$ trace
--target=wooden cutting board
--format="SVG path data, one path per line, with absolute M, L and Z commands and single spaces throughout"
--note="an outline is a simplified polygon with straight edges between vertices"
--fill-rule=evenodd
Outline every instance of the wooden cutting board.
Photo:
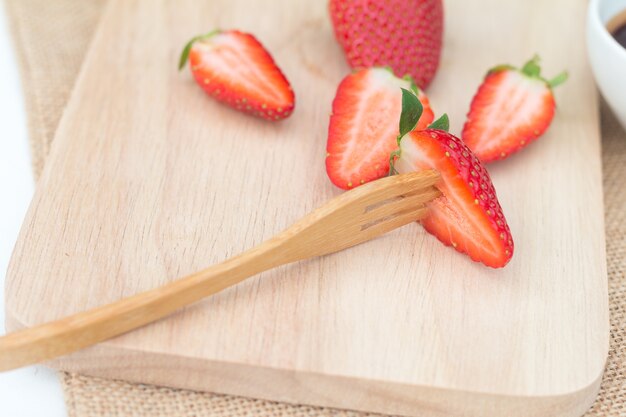
M 576 416 L 582 414 L 597 392 L 608 349 L 608 319 L 600 149 L 596 94 L 583 49 L 584 1 L 446 1 L 446 40 L 440 72 L 428 92 L 436 113 L 449 112 L 453 132 L 459 133 L 472 96 L 488 67 L 501 63 L 521 64 L 536 52 L 544 57 L 547 76 L 567 68 L 572 78 L 555 92 L 559 107 L 552 127 L 543 139 L 507 161 L 489 166 L 516 243 L 516 254 L 505 270 L 489 270 L 437 242 L 416 223 L 351 250 L 268 272 L 157 323 L 52 363 L 53 367 L 106 377 L 301 403 L 416 416 Z M 51 154 L 21 232 L 8 273 L 7 314 L 11 330 L 51 320 L 146 290 L 237 254 L 271 236 L 339 192 L 327 181 L 324 165 L 327 124 L 336 85 L 349 70 L 331 32 L 325 1 L 291 0 L 246 0 L 155 2 L 113 0 L 106 11 L 58 131 Z M 243 115 L 211 101 L 194 83 L 188 72 L 178 73 L 175 67 L 181 48 L 190 37 L 216 27 L 244 29 L 256 34 L 268 47 L 292 83 L 297 96 L 297 112 L 289 119 L 275 125 Z

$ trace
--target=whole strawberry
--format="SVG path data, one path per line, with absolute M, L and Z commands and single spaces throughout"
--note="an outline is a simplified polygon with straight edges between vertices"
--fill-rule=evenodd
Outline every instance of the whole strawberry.
M 397 76 L 410 75 L 420 88 L 425 88 L 432 80 L 438 67 L 443 38 L 443 8 L 441 0 L 330 0 L 329 9 L 337 40 L 344 49 L 349 65 L 354 68 L 377 66 L 390 66 Z

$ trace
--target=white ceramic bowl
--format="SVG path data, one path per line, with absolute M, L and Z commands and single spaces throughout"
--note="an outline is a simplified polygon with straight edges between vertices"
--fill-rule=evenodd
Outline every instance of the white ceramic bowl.
M 606 28 L 606 24 L 616 15 L 626 8 L 626 0 L 590 0 L 588 8 L 586 36 L 587 40 L 587 49 L 593 73 L 600 91 L 617 117 L 626 130 L 626 49 L 619 44 L 611 35 Z

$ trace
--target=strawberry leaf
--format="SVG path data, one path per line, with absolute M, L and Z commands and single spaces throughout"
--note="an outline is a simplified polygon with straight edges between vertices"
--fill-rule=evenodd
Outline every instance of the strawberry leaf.
M 415 92 L 402 88 L 402 110 L 400 118 L 399 127 L 400 133 L 397 138 L 398 147 L 402 138 L 402 137 L 411 131 L 415 128 L 423 112 L 423 107 Z M 389 165 L 390 165 L 389 176 L 395 175 L 397 172 L 394 165 L 395 161 L 400 155 L 400 149 L 397 149 L 390 154 Z
M 403 88 L 402 89 L 402 111 L 400 117 L 398 143 L 402 137 L 414 129 L 418 122 L 423 112 L 423 107 L 417 96 L 412 92 Z
M 558 75 L 547 82 L 550 88 L 553 88 L 565 82 L 568 78 L 568 71 L 564 71 Z
M 410 74 L 406 74 L 401 78 L 404 80 L 409 82 L 411 91 L 413 91 L 415 95 L 419 95 L 419 88 L 416 84 L 414 80 Z
M 539 61 L 540 59 L 538 55 L 535 55 L 532 59 L 525 63 L 525 64 L 522 69 L 523 73 L 530 77 L 540 77 L 540 73 L 541 69 L 539 65 Z
M 181 54 L 178 67 L 179 71 L 183 69 L 187 61 L 192 47 L 195 42 L 203 39 L 207 39 L 216 34 L 220 32 L 220 30 L 215 30 L 206 34 L 197 36 L 192 38 L 185 46 Z
M 400 148 L 390 153 L 389 164 L 390 168 L 389 171 L 388 176 L 392 176 L 397 174 L 398 173 L 396 169 L 395 168 L 395 163 L 396 159 L 400 157 L 401 153 L 401 152 Z
M 531 78 L 536 78 L 545 82 L 549 88 L 553 88 L 563 83 L 568 79 L 568 74 L 566 70 L 550 80 L 548 80 L 541 76 L 541 68 L 539 64 L 540 58 L 537 54 L 534 57 L 525 63 L 521 70 L 509 65 L 499 65 L 489 70 L 488 75 L 495 72 L 507 70 L 516 70 Z
M 415 128 L 423 112 L 423 107 L 415 92 L 402 88 L 402 110 L 400 118 L 399 127 L 400 133 L 397 138 L 398 147 L 403 136 L 404 136 Z M 390 167 L 389 176 L 397 174 L 397 172 L 394 165 L 395 161 L 400 155 L 400 148 L 391 153 L 389 163 Z
M 444 113 L 443 115 L 428 126 L 428 129 L 432 129 L 441 130 L 448 132 L 449 130 L 449 120 L 448 115 Z
M 488 71 L 487 75 L 497 72 L 508 70 L 512 70 L 516 69 L 514 66 L 506 64 L 500 64 L 502 65 L 498 65 L 492 68 Z

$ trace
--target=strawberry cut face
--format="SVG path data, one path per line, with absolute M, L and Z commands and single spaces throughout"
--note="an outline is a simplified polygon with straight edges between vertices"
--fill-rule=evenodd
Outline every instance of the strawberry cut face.
M 540 74 L 539 57 L 535 56 L 520 69 L 507 65 L 501 65 L 490 70 L 473 98 L 462 133 L 463 140 L 476 154 L 484 162 L 503 159 L 527 146 L 541 136 L 551 124 L 555 111 L 555 102 L 552 89 L 567 80 L 567 72 L 563 72 L 551 80 L 544 79 Z
M 504 158 L 535 140 L 546 131 L 554 115 L 555 102 L 551 91 L 542 80 L 530 78 L 515 70 L 505 70 L 488 75 L 473 101 L 463 133 L 464 140 L 484 162 Z
M 189 60 L 192 74 L 197 83 L 212 97 L 238 110 L 270 120 L 279 120 L 288 117 L 294 109 L 295 99 L 293 91 L 289 83 L 270 55 L 262 45 L 253 35 L 234 30 L 214 33 L 193 41 L 189 51 Z
M 420 131 L 415 130 L 403 137 L 400 144 L 401 154 L 395 165 L 397 172 L 404 173 L 433 168 L 440 172 L 442 179 L 438 187 L 443 195 L 428 204 L 429 212 L 421 221 L 426 230 L 445 244 L 454 247 L 457 251 L 468 254 L 473 260 L 495 268 L 504 267 L 512 257 L 514 247 L 510 231 L 497 198 L 495 190 L 487 171 L 479 160 L 461 140 L 442 130 L 428 129 Z
M 411 81 L 394 76 L 389 70 L 382 68 L 372 68 L 355 72 L 347 76 L 338 87 L 329 124 L 326 165 L 328 176 L 335 185 L 344 189 L 349 189 L 370 181 L 386 176 L 389 171 L 389 154 L 397 148 L 397 137 L 399 133 L 398 121 L 402 110 L 402 88 L 411 89 Z M 427 97 L 420 91 L 418 97 L 424 109 L 417 126 L 418 129 L 423 129 L 433 120 L 434 116 Z

